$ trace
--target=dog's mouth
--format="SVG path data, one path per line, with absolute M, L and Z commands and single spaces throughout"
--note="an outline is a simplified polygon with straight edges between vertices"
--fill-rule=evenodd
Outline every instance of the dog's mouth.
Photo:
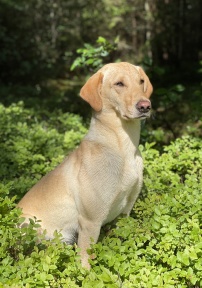
M 150 113 L 145 113 L 147 114 L 143 114 L 136 118 L 141 119 L 142 119 L 142 120 L 150 117 Z
M 133 120 L 138 119 L 143 120 L 150 117 L 150 112 L 148 113 L 143 113 L 139 115 L 135 116 L 129 116 L 125 114 L 122 116 L 125 120 Z

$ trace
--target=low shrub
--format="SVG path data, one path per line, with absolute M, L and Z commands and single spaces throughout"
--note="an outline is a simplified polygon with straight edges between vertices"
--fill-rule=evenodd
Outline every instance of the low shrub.
M 61 236 L 55 232 L 55 238 L 51 241 L 47 241 L 42 234 L 40 244 L 36 244 L 36 234 L 35 229 L 40 223 L 31 222 L 27 228 L 17 229 L 17 224 L 21 222 L 19 209 L 15 208 L 16 203 L 22 196 L 39 178 L 57 165 L 80 141 L 86 131 L 80 117 L 70 114 L 63 114 L 57 111 L 51 115 L 37 115 L 19 103 L 6 108 L 0 105 L 1 162 L 0 167 L 1 182 L 0 187 L 0 235 L 1 239 L 0 254 L 0 287 L 83 287 L 87 288 L 96 287 L 139 287 L 143 288 L 158 287 L 197 288 L 202 287 L 202 173 L 201 165 L 202 161 L 202 140 L 188 136 L 177 140 L 164 148 L 162 153 L 156 150 L 153 142 L 140 147 L 144 158 L 145 168 L 144 185 L 141 195 L 135 205 L 130 218 L 120 217 L 103 228 L 97 244 L 93 244 L 89 252 L 91 256 L 91 270 L 87 271 L 81 267 L 76 245 L 72 247 L 61 242 Z
M 51 114 L 47 112 L 35 114 L 37 113 L 30 109 L 25 109 L 22 102 L 12 105 L 6 109 L 2 104 L 0 107 L 0 136 L 1 140 L 0 145 L 1 156 L 0 169 L 0 179 L 2 183 L 7 185 L 10 189 L 10 195 L 17 195 L 18 199 L 22 197 L 27 189 L 29 188 L 45 174 L 54 168 L 75 146 L 79 144 L 86 132 L 86 128 L 84 126 L 80 117 L 69 113 L 64 114 L 59 110 L 58 110 Z

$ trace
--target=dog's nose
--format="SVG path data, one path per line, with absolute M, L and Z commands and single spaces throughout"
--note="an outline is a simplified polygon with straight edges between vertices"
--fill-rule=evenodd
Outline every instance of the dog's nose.
M 146 100 L 140 100 L 136 105 L 137 110 L 142 113 L 146 113 L 150 111 L 151 109 L 151 105 L 150 101 Z

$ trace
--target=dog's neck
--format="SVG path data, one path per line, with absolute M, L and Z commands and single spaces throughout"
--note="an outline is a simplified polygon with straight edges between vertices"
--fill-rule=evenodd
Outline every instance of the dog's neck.
M 102 111 L 102 113 L 93 112 L 89 131 L 85 138 L 87 140 L 94 141 L 94 139 L 98 140 L 99 138 L 102 143 L 102 139 L 108 137 L 111 139 L 110 143 L 114 143 L 115 146 L 120 146 L 126 149 L 134 150 L 134 154 L 137 149 L 139 144 L 141 124 L 139 119 L 129 120 L 125 120 L 120 117 L 115 111 Z

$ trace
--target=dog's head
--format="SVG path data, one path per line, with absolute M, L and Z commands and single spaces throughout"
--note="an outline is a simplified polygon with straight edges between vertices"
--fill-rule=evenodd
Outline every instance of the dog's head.
M 88 102 L 95 111 L 100 112 L 101 110 L 110 111 L 111 108 L 116 111 L 122 118 L 127 120 L 140 118 L 142 119 L 150 116 L 151 107 L 151 103 L 149 99 L 152 93 L 153 89 L 148 77 L 145 73 L 141 67 L 137 66 L 124 62 L 114 63 L 108 64 L 104 66 L 96 73 L 90 78 L 82 88 L 80 92 L 81 97 Z

